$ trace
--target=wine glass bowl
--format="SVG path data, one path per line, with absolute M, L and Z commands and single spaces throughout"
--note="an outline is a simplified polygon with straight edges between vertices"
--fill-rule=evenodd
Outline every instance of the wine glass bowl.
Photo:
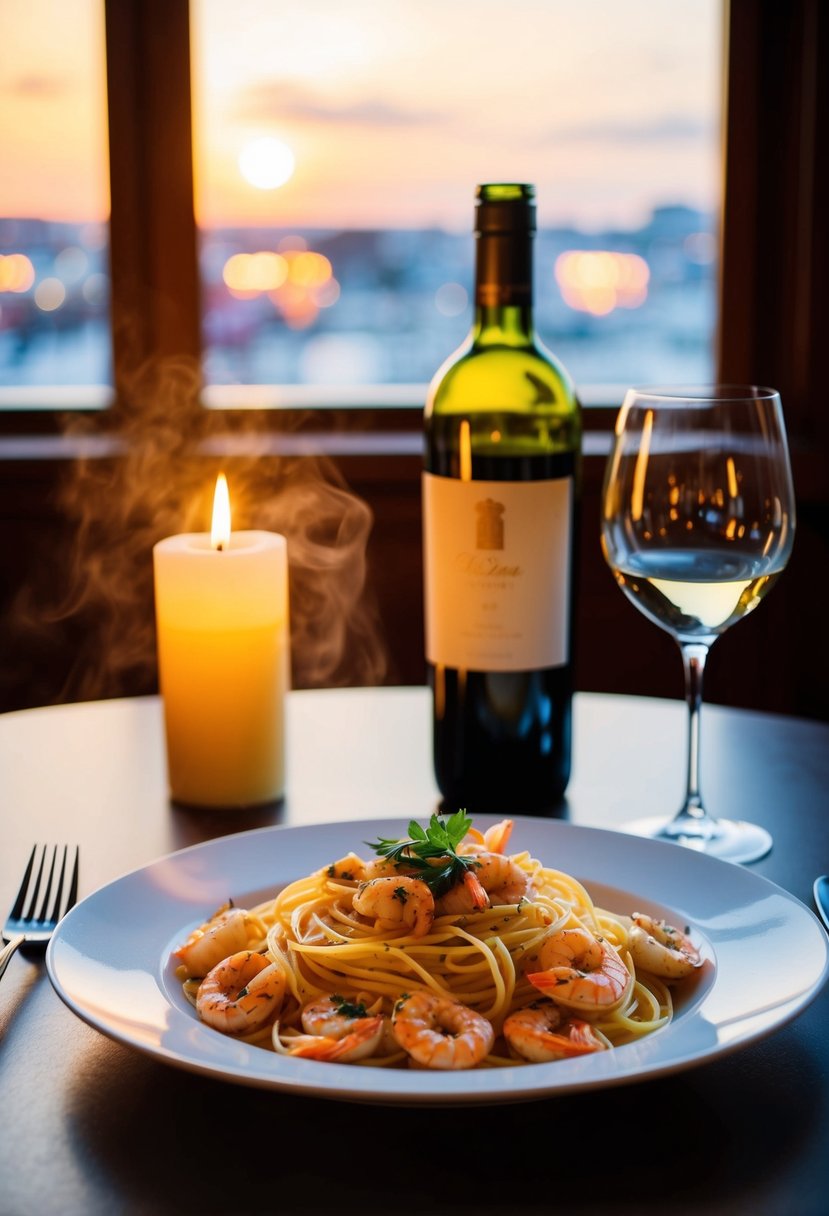
M 699 788 L 699 717 L 705 661 L 710 647 L 723 632 L 756 608 L 781 575 L 791 552 L 795 526 L 794 496 L 781 402 L 773 388 L 718 385 L 708 387 L 630 389 L 617 419 L 613 446 L 606 467 L 602 501 L 601 548 L 620 588 L 644 615 L 675 638 L 683 656 L 689 717 L 688 777 L 685 801 L 673 819 L 636 821 L 628 830 L 672 840 L 731 860 L 748 861 L 763 855 L 771 846 L 771 837 L 757 825 L 712 818 L 704 808 Z

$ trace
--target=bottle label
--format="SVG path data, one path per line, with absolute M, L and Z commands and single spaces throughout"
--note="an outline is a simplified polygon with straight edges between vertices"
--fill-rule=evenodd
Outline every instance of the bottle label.
M 457 669 L 492 672 L 531 670 L 564 665 L 569 659 L 569 588 L 574 490 L 572 477 L 523 482 L 464 480 L 423 473 L 423 494 L 426 655 L 429 662 Z

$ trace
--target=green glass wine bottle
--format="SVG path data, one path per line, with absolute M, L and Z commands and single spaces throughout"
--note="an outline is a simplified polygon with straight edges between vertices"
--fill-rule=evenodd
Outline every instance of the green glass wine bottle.
M 571 755 L 573 597 L 580 471 L 581 410 L 568 372 L 534 337 L 532 303 L 532 245 L 535 229 L 535 188 L 522 184 L 489 184 L 477 187 L 475 317 L 467 342 L 440 368 L 430 387 L 425 413 L 425 460 L 423 498 L 426 656 L 433 696 L 433 741 L 435 774 L 446 808 L 502 814 L 542 814 L 556 807 L 569 780 Z

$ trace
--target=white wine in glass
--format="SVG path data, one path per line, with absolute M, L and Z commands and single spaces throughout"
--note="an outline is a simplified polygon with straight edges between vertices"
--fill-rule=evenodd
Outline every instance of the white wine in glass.
M 795 502 L 781 402 L 777 391 L 751 386 L 716 385 L 712 387 L 629 389 L 618 417 L 604 479 L 601 535 L 603 552 L 619 586 L 640 611 L 675 638 L 682 652 L 689 718 L 686 798 L 674 818 L 639 820 L 625 826 L 629 832 L 670 840 L 739 863 L 758 859 L 771 849 L 771 836 L 758 825 L 710 816 L 704 807 L 699 788 L 699 721 L 705 662 L 711 646 L 724 631 L 754 609 L 779 578 L 791 553 L 795 527 Z

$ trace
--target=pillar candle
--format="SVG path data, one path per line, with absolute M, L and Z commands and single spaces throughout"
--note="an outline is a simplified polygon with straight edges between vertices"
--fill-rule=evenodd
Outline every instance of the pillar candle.
M 284 793 L 284 700 L 289 681 L 289 646 L 287 548 L 284 536 L 262 531 L 239 531 L 218 547 L 209 533 L 182 534 L 160 541 L 154 548 L 154 564 L 159 677 L 164 709 L 170 794 L 175 801 L 201 807 L 243 807 L 278 799 Z

